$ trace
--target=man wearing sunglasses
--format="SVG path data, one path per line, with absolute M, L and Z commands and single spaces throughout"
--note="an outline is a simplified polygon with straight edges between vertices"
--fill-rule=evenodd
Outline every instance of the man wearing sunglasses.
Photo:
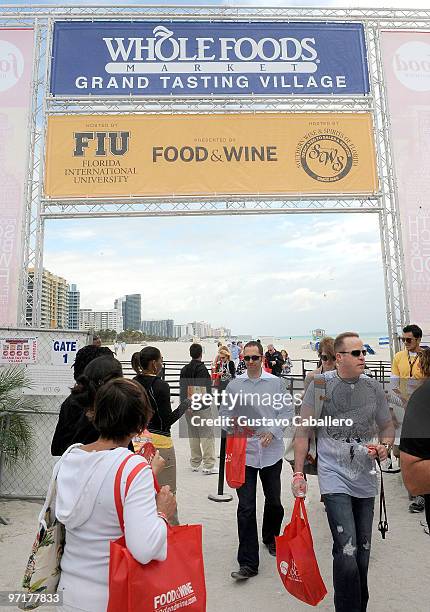
M 394 430 L 384 391 L 380 383 L 364 374 L 366 351 L 357 333 L 347 332 L 337 336 L 334 342 L 337 369 L 317 375 L 306 391 L 301 409 L 303 422 L 315 415 L 316 405 L 322 406 L 321 418 L 328 423 L 316 429 L 318 458 L 317 468 L 319 485 L 333 539 L 333 568 L 334 602 L 336 612 L 362 612 L 366 610 L 369 596 L 367 578 L 372 532 L 374 505 L 378 482 L 374 462 L 375 457 L 385 460 L 393 442 Z M 295 443 L 295 472 L 293 476 L 293 491 L 296 496 L 305 496 L 307 487 L 303 472 L 304 463 L 312 430 L 306 426 L 296 428 Z
M 395 354 L 392 365 L 391 378 L 391 384 L 393 392 L 400 397 L 405 407 L 417 385 L 416 381 L 422 379 L 423 375 L 420 366 L 419 354 L 422 350 L 420 346 L 422 335 L 422 330 L 418 325 L 410 324 L 403 328 L 403 334 L 400 339 L 403 344 L 404 348 Z M 423 512 L 425 504 L 423 496 L 414 497 L 410 496 L 409 512 L 414 513 Z M 396 444 L 394 452 L 398 457 L 398 446 Z M 398 419 L 400 430 L 402 421 L 400 415 Z M 397 417 L 399 412 L 397 409 L 396 413 Z M 396 443 L 398 443 L 399 439 L 397 438 Z
M 396 353 L 393 360 L 392 369 L 392 378 L 393 382 L 397 382 L 408 379 L 418 379 L 423 378 L 418 357 L 421 350 L 420 344 L 422 337 L 422 330 L 418 325 L 412 324 L 404 327 L 402 336 L 400 339 L 404 346 L 403 350 Z
M 237 515 L 239 544 L 237 558 L 240 569 L 231 573 L 232 578 L 238 581 L 247 579 L 257 575 L 259 564 L 259 547 L 256 514 L 256 488 L 258 475 L 262 483 L 265 499 L 262 527 L 262 540 L 271 555 L 276 557 L 275 536 L 279 535 L 284 512 L 281 500 L 281 474 L 284 450 L 282 421 L 290 421 L 294 413 L 293 398 L 287 396 L 284 380 L 263 370 L 263 346 L 257 341 L 249 341 L 244 348 L 244 361 L 246 365 L 246 373 L 233 380 L 228 384 L 220 411 L 221 416 L 245 419 L 250 430 L 247 440 L 245 476 L 245 483 L 237 489 L 238 503 Z M 260 419 L 260 424 L 255 423 Z

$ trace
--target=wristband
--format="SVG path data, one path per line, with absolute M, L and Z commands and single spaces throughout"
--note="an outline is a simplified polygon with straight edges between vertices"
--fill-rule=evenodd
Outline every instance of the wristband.
M 293 474 L 293 479 L 297 476 L 301 476 L 299 477 L 304 478 L 304 476 L 303 472 L 296 472 L 294 473 Z
M 162 512 L 159 512 L 158 510 L 157 514 L 159 517 L 163 519 L 166 523 L 167 524 L 168 524 L 168 520 L 166 515 Z

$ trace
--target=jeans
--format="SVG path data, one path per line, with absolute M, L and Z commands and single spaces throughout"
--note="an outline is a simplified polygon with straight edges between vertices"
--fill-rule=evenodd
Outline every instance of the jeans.
M 262 485 L 265 498 L 262 531 L 262 539 L 265 544 L 274 543 L 275 536 L 279 535 L 284 512 L 281 500 L 281 482 L 280 478 L 282 467 L 282 459 L 273 465 L 262 468 L 254 468 L 246 465 L 245 482 L 237 491 L 239 501 L 237 513 L 239 544 L 237 559 L 240 567 L 245 566 L 258 571 L 259 561 L 259 549 L 256 514 L 256 489 L 258 472 Z
M 430 527 L 430 494 L 427 494 L 423 496 L 425 501 L 425 513 L 426 521 L 429 527 Z
M 333 568 L 334 602 L 336 612 L 366 612 L 369 597 L 367 578 L 370 552 L 375 498 L 358 498 L 342 493 L 322 495 L 333 540 Z

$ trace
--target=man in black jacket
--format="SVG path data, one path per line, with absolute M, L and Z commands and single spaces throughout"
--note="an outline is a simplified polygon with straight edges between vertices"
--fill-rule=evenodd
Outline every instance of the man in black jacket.
M 205 420 L 212 417 L 211 407 L 204 407 L 197 411 L 190 409 L 186 412 L 186 418 L 188 426 L 188 435 L 191 453 L 190 463 L 192 471 L 198 472 L 203 462 L 203 474 L 208 475 L 218 473 L 218 471 L 215 467 L 215 444 L 213 427 L 205 424 Z M 180 373 L 180 396 L 181 402 L 195 394 L 211 394 L 211 377 L 206 367 L 202 361 L 202 345 L 195 343 L 190 346 L 190 351 L 191 361 L 187 365 L 183 367 Z M 192 423 L 197 419 L 199 423 Z
M 272 374 L 276 376 L 280 376 L 282 372 L 282 366 L 284 362 L 281 353 L 274 348 L 273 344 L 269 344 L 267 352 L 265 353 L 265 357 L 267 361 L 268 366 L 271 370 Z

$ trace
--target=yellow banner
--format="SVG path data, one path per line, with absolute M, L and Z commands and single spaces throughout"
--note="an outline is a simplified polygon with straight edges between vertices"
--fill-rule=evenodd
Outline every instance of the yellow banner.
M 233 195 L 332 194 L 372 194 L 378 191 L 371 114 L 356 114 L 325 113 L 321 114 L 235 114 L 213 115 L 135 115 L 49 116 L 46 160 L 45 195 L 52 198 L 62 197 L 195 196 Z

